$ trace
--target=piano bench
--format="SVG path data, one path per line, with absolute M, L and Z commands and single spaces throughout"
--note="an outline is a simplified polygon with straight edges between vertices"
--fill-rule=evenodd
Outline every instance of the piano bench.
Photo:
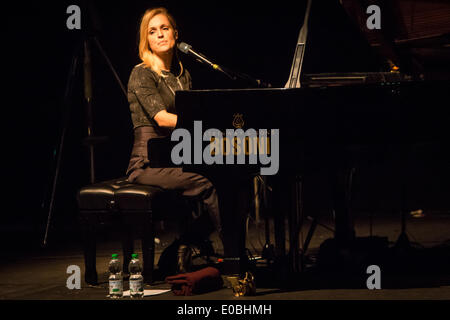
M 128 267 L 134 247 L 134 238 L 140 238 L 142 242 L 142 250 L 143 274 L 145 283 L 151 284 L 153 280 L 154 256 L 155 252 L 154 235 L 154 221 L 161 218 L 155 206 L 156 199 L 167 193 L 157 187 L 129 183 L 125 177 L 89 185 L 80 189 L 77 196 L 78 203 L 82 245 L 84 253 L 85 269 L 85 283 L 93 285 L 98 285 L 98 278 L 96 268 L 96 246 L 97 230 L 100 225 L 112 225 L 117 228 L 122 245 L 123 255 L 123 272 L 128 274 Z

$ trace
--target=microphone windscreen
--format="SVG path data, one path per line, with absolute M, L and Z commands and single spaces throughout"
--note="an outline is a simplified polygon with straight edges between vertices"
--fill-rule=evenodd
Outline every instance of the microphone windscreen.
M 183 42 L 180 42 L 178 45 L 178 49 L 184 53 L 188 53 L 191 48 L 191 46 Z

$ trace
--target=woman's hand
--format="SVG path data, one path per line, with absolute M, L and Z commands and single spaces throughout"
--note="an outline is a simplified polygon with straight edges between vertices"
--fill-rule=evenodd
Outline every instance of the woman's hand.
M 165 128 L 175 128 L 177 121 L 177 115 L 172 113 L 168 113 L 166 110 L 162 110 L 157 113 L 154 117 L 154 119 L 158 125 L 159 126 Z

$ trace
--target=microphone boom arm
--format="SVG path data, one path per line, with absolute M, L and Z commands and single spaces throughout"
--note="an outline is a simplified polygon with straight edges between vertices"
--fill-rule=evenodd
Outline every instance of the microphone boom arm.
M 255 79 L 245 74 L 233 71 L 214 63 L 200 53 L 194 51 L 191 46 L 183 42 L 178 44 L 178 49 L 184 53 L 189 54 L 196 58 L 197 61 L 204 63 L 210 66 L 215 70 L 219 71 L 226 75 L 230 79 L 235 81 L 239 79 L 247 81 L 254 84 L 258 87 L 271 87 L 271 84 L 266 83 L 258 79 Z

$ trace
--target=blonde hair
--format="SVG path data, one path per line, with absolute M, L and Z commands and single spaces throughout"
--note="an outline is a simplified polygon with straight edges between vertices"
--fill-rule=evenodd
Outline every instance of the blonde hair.
M 178 32 L 177 26 L 175 20 L 172 15 L 168 12 L 166 8 L 158 7 L 159 8 L 148 9 L 144 14 L 141 19 L 139 31 L 139 56 L 143 63 L 145 67 L 148 67 L 155 71 L 157 74 L 161 76 L 161 70 L 155 62 L 154 53 L 151 51 L 148 39 L 148 26 L 151 19 L 157 15 L 161 14 L 165 15 L 168 19 L 174 32 Z M 178 56 L 177 50 L 175 48 L 175 53 L 174 55 L 179 64 L 180 68 L 180 74 L 176 77 L 180 77 L 183 73 L 183 66 Z

